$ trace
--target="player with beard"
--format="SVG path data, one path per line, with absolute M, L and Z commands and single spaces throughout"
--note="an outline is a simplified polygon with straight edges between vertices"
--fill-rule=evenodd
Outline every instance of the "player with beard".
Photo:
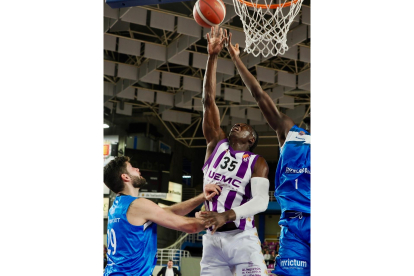
M 142 177 L 138 168 L 132 167 L 129 157 L 124 156 L 115 158 L 104 167 L 104 184 L 117 195 L 112 206 L 109 211 L 108 217 L 107 242 L 108 249 L 107 254 L 108 263 L 105 269 L 104 275 L 146 276 L 151 275 L 156 263 L 157 243 L 157 224 L 172 229 L 189 233 L 196 233 L 206 229 L 203 220 L 183 216 L 190 212 L 206 200 L 211 200 L 221 189 L 217 186 L 212 184 L 207 186 L 209 196 L 200 195 L 187 201 L 163 208 L 148 199 L 142 198 L 138 198 L 139 190 L 147 181 Z

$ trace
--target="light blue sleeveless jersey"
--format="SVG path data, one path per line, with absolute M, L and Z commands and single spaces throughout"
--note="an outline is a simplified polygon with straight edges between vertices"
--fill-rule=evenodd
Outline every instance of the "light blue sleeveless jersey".
M 310 133 L 304 129 L 294 125 L 290 130 L 287 136 L 284 144 L 280 150 L 280 156 L 278 165 L 276 170 L 275 185 L 275 196 L 281 208 L 282 212 L 289 210 L 298 211 L 306 213 L 310 213 L 310 178 L 311 174 L 310 161 L 310 148 L 311 144 L 310 137 Z
M 135 226 L 130 224 L 126 218 L 126 214 L 129 206 L 137 197 L 124 195 L 117 196 L 108 214 L 107 243 L 108 250 L 107 255 L 108 262 L 104 272 L 104 276 L 114 275 L 135 276 L 151 276 L 153 270 L 156 264 L 157 242 L 157 225 L 149 221 L 141 226 Z

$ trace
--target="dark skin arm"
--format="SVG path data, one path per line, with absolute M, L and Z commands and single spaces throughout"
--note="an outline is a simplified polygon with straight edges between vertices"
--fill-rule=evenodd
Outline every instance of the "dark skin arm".
M 208 58 L 206 70 L 204 78 L 202 99 L 203 109 L 203 119 L 202 128 L 205 139 L 206 137 L 207 147 L 205 161 L 208 159 L 218 142 L 226 137 L 224 132 L 220 127 L 220 117 L 219 110 L 215 102 L 216 90 L 216 72 L 218 55 L 223 48 L 223 44 L 225 37 L 221 28 L 216 27 L 211 29 L 211 33 L 207 34 L 208 48 Z
M 236 214 L 232 208 L 230 210 L 220 213 L 208 211 L 209 212 L 200 212 L 200 217 L 204 219 L 207 228 L 214 225 L 214 230 L 213 228 L 212 234 L 214 234 L 217 229 L 222 226 L 227 222 L 236 220 Z M 259 157 L 255 164 L 254 171 L 253 169 L 252 177 L 262 177 L 267 178 L 268 174 L 269 168 L 267 163 L 263 157 Z
M 227 48 L 232 59 L 244 83 L 252 95 L 255 99 L 265 118 L 267 122 L 277 134 L 279 142 L 279 146 L 282 147 L 286 139 L 287 134 L 294 124 L 293 120 L 289 117 L 279 111 L 276 107 L 269 95 L 261 88 L 260 84 L 244 65 L 239 56 L 240 52 L 238 44 L 234 45 L 231 44 L 231 39 L 232 35 L 230 32 L 227 43 Z

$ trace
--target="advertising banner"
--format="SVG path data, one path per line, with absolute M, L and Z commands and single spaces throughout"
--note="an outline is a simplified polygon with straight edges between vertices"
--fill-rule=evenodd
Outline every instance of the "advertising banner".
M 181 202 L 182 200 L 182 184 L 171 182 L 169 182 L 169 185 L 168 192 L 166 200 L 172 201 L 175 202 Z

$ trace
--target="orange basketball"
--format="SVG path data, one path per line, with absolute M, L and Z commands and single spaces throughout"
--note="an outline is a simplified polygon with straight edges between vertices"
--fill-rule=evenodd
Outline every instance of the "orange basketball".
M 218 25 L 222 23 L 225 17 L 226 13 L 226 8 L 222 0 L 198 0 L 195 5 L 193 9 L 193 15 L 196 22 L 203 27 L 210 28 L 214 26 Z

